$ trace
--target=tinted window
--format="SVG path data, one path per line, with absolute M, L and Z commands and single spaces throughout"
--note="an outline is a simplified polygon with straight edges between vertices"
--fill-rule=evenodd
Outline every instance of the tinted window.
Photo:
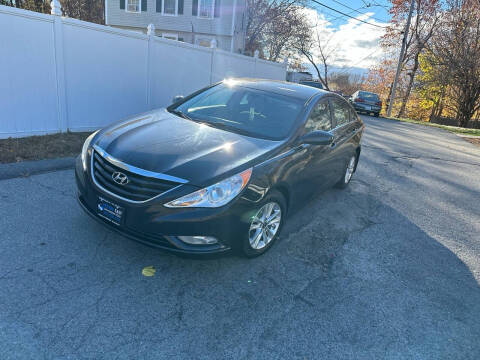
M 350 117 L 351 121 L 356 121 L 358 116 L 354 109 L 350 109 Z
M 330 108 L 327 100 L 323 100 L 316 104 L 309 116 L 306 122 L 305 128 L 307 132 L 318 130 L 322 130 L 327 131 L 331 130 L 331 117 Z
M 291 131 L 295 121 L 302 109 L 303 102 L 294 98 L 269 92 L 236 85 L 219 84 L 200 93 L 181 104 L 168 108 L 181 111 L 194 121 L 202 122 L 212 126 L 245 134 L 251 136 L 277 140 L 287 137 Z
M 331 104 L 332 102 L 332 109 L 335 121 L 336 121 L 336 127 L 341 126 L 349 122 L 350 122 L 350 110 L 346 103 L 343 101 L 339 99 L 332 99 Z
M 363 99 L 370 101 L 379 101 L 379 99 L 378 95 L 374 93 L 364 92 L 359 92 L 358 96 Z
M 300 84 L 317 88 L 322 89 L 324 88 L 320 82 L 310 81 L 301 81 Z

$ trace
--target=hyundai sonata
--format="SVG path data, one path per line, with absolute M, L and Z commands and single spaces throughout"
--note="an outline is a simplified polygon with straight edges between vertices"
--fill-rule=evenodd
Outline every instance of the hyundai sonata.
M 361 141 L 364 125 L 348 102 L 336 94 L 311 87 L 287 82 L 243 79 L 229 79 L 198 91 L 184 98 L 178 96 L 171 106 L 142 114 L 100 130 L 89 136 L 76 163 L 76 175 L 79 202 L 86 212 L 109 227 L 133 239 L 161 248 L 184 253 L 213 253 L 235 250 L 251 257 L 264 253 L 277 239 L 290 209 L 304 203 L 317 191 L 335 185 L 342 188 L 348 185 L 357 166 L 361 149 Z

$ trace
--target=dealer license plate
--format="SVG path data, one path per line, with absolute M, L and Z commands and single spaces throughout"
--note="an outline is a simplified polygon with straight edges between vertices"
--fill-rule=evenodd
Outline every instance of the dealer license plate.
M 121 224 L 122 217 L 124 213 L 124 209 L 118 205 L 110 201 L 103 198 L 104 197 L 99 197 L 98 201 L 97 210 L 97 214 L 101 217 L 117 225 Z

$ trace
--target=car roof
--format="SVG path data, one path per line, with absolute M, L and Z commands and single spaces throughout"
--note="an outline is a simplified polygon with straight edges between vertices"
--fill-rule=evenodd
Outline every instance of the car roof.
M 290 82 L 284 81 L 261 79 L 240 78 L 230 78 L 223 81 L 228 83 L 230 81 L 237 85 L 269 92 L 292 97 L 299 99 L 305 102 L 309 100 L 313 96 L 319 94 L 330 94 L 327 91 L 313 87 Z
M 370 94 L 379 96 L 378 95 L 378 94 L 371 92 L 360 90 L 357 92 L 360 94 Z

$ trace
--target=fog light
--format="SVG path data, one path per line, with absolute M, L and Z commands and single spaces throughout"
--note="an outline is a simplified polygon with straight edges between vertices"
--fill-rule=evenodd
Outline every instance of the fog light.
M 179 239 L 186 243 L 196 245 L 209 245 L 218 243 L 218 241 L 215 237 L 203 236 L 178 236 Z

